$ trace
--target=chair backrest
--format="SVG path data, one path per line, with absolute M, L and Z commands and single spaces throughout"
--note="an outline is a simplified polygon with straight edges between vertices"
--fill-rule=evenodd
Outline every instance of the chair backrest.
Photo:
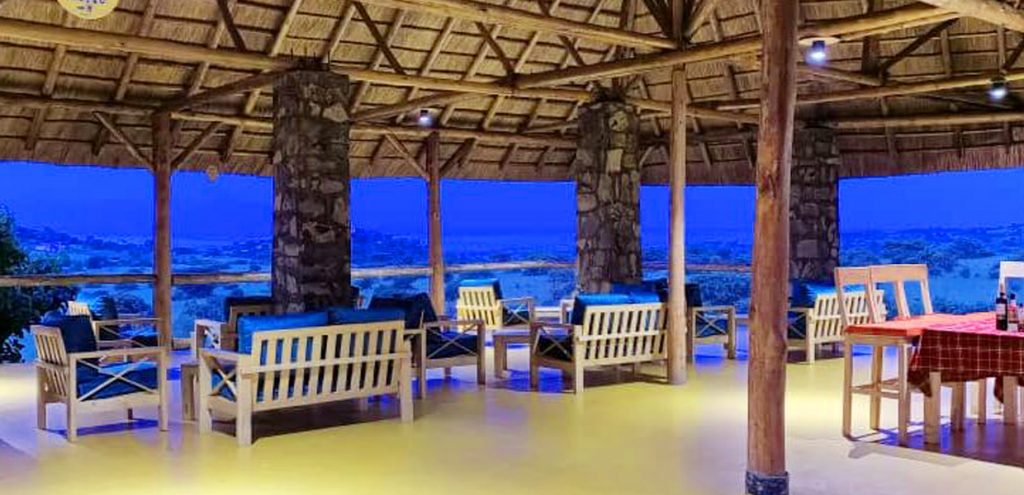
M 836 287 L 836 304 L 840 314 L 841 327 L 845 330 L 850 324 L 866 323 L 870 322 L 877 323 L 885 320 L 885 314 L 881 302 L 881 293 L 877 290 L 872 278 L 871 267 L 837 267 L 834 271 L 834 279 Z M 859 290 L 846 291 L 851 286 L 858 286 Z M 871 299 L 877 304 L 869 305 L 865 304 Z M 859 299 L 854 295 L 859 292 L 863 294 Z M 864 303 L 865 307 L 859 305 Z M 859 316 L 863 312 L 863 317 Z
M 253 397 L 258 409 L 271 409 L 300 404 L 310 404 L 366 395 L 397 392 L 399 388 L 400 360 L 409 357 L 408 343 L 404 340 L 405 320 L 395 320 L 295 329 L 263 331 L 254 334 L 250 361 L 254 387 Z
M 868 290 L 845 291 L 841 299 L 838 291 L 832 294 L 819 294 L 816 298 L 812 313 L 808 320 L 808 333 L 813 332 L 815 339 L 827 339 L 831 337 L 841 338 L 846 327 L 850 325 L 864 324 L 875 321 L 868 300 Z M 884 291 L 876 290 L 873 293 L 875 303 L 876 313 L 884 315 Z M 813 321 L 813 328 L 809 327 Z
M 66 371 L 60 371 L 54 367 L 66 370 L 68 366 L 68 360 L 61 332 L 59 328 L 40 325 L 31 325 L 31 330 L 36 348 L 38 362 L 44 365 L 41 369 L 50 393 L 62 397 L 67 397 L 68 390 L 67 375 Z
M 1007 290 L 1007 279 L 1024 279 L 1024 262 L 1014 261 L 1001 261 L 999 267 L 999 284 L 997 287 Z
M 456 306 L 457 320 L 482 320 L 487 328 L 497 328 L 502 326 L 503 320 L 502 306 L 492 286 L 461 286 L 458 291 L 458 298 Z
M 898 315 L 902 318 L 912 317 L 906 294 L 906 282 L 917 282 L 920 287 L 921 297 L 924 314 L 933 314 L 933 310 L 929 286 L 927 265 L 921 264 L 894 264 L 892 265 L 874 265 L 870 267 L 870 278 L 874 288 L 880 283 L 891 283 L 894 288 L 894 296 L 896 303 Z
M 227 326 L 224 330 L 221 339 L 222 345 L 225 349 L 234 351 L 238 349 L 237 332 L 237 328 L 239 318 L 245 316 L 258 316 L 271 315 L 275 312 L 273 304 L 252 304 L 232 305 L 228 307 Z
M 606 305 L 588 305 L 584 310 L 582 324 L 575 326 L 575 338 L 582 345 L 581 354 L 573 357 L 577 359 L 581 358 L 589 364 L 610 364 L 660 358 L 664 358 L 667 321 L 667 305 L 661 302 Z
M 92 313 L 87 303 L 82 302 L 78 301 L 72 301 L 68 300 L 70 301 L 66 301 L 66 309 L 65 313 L 69 315 L 81 315 L 92 316 Z

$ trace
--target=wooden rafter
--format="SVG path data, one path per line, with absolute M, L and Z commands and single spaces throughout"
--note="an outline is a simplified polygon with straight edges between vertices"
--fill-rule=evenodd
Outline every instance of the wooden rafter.
M 701 0 L 696 6 L 688 18 L 684 32 L 684 37 L 688 39 L 692 37 L 708 19 L 715 8 L 719 0 Z
M 236 24 L 229 0 L 217 0 L 220 16 L 223 21 L 236 49 L 243 51 L 248 51 L 244 38 Z
M 243 79 L 192 95 L 188 95 L 177 98 L 166 103 L 161 107 L 161 111 L 168 112 L 174 112 L 206 104 L 224 97 L 258 89 L 262 89 L 272 85 L 287 73 L 287 71 L 275 71 L 257 74 Z
M 447 18 L 429 53 L 420 68 L 417 75 L 421 77 L 427 77 L 452 36 L 456 21 L 454 18 Z M 420 87 L 414 86 L 410 87 L 404 99 L 406 103 L 410 102 L 416 98 Z M 414 110 L 420 107 L 414 107 L 409 110 L 396 112 L 396 123 L 400 124 L 404 119 L 407 112 Z
M 677 47 L 676 43 L 666 38 L 578 22 L 519 9 L 472 0 L 364 0 L 364 2 L 386 7 L 418 11 L 445 17 L 453 17 L 472 22 L 480 22 L 490 25 L 499 25 L 531 31 L 538 30 L 615 45 L 633 46 L 639 48 L 672 49 Z
M 54 49 L 51 59 L 46 72 L 43 85 L 40 94 L 45 97 L 52 95 L 56 87 L 57 80 L 67 52 L 67 45 L 63 44 L 58 44 Z M 28 150 L 34 150 L 40 133 L 47 117 L 47 112 L 44 108 L 35 112 L 25 140 L 25 148 Z M 64 27 L 70 25 L 71 17 L 68 13 L 62 14 Z
M 445 176 L 452 168 L 460 168 L 469 162 L 469 158 L 477 144 L 477 140 L 474 138 L 468 138 L 461 143 L 459 147 L 448 159 L 441 167 L 441 177 Z
M 995 0 L 921 0 L 925 3 L 954 12 L 966 17 L 970 17 L 1020 32 L 1024 32 L 1024 12 L 1017 10 L 1011 5 Z
M 428 175 L 427 172 L 416 158 L 412 155 L 408 149 L 398 138 L 393 132 L 388 132 L 383 135 L 384 138 L 399 155 L 400 158 L 415 171 L 418 175 L 424 179 L 428 179 Z
M 386 59 L 390 65 L 393 58 L 398 65 L 396 57 L 391 49 L 391 45 L 396 39 L 399 31 L 402 27 L 407 16 L 406 10 L 398 10 L 395 14 L 386 34 L 376 31 L 381 37 L 368 68 L 375 71 L 379 69 Z M 359 107 L 368 93 L 371 86 L 370 81 L 361 81 L 357 87 L 351 100 L 349 109 L 350 113 L 355 112 Z M 392 70 L 401 75 L 406 75 L 406 70 L 399 64 L 397 69 L 392 65 Z M 362 18 L 362 13 L 367 11 L 357 2 L 353 2 L 354 6 L 359 5 L 356 9 Z
M 277 56 L 280 52 L 284 42 L 304 0 L 293 0 L 267 52 L 268 57 L 273 58 Z M 226 162 L 230 160 L 238 141 L 244 133 L 244 126 L 236 126 L 228 140 L 225 148 L 222 153 L 222 160 Z M 261 90 L 257 89 L 251 92 L 245 103 L 242 114 L 247 116 L 252 114 L 259 99 L 261 94 Z
M 724 63 L 722 66 L 723 75 L 730 98 L 735 99 L 741 98 L 741 93 L 732 64 Z M 756 158 L 754 150 L 751 144 L 751 139 L 747 136 L 741 136 L 741 144 L 745 158 L 752 169 L 756 166 Z M 724 38 L 724 34 L 722 29 L 721 22 L 716 11 L 712 11 L 709 21 L 715 41 L 720 43 Z M 744 129 L 742 124 L 737 123 L 736 126 L 737 131 Z M 706 142 L 701 143 L 706 147 Z
M 893 65 L 906 58 L 927 43 L 958 21 L 958 19 L 950 19 L 939 23 L 932 27 L 902 48 L 898 53 L 882 62 L 879 66 L 878 73 L 885 75 Z
M 130 53 L 121 71 L 112 101 L 118 102 L 123 101 L 127 93 L 128 88 L 140 58 L 139 54 L 135 53 Z M 140 23 L 136 32 L 140 36 L 147 36 L 152 28 L 158 3 L 158 0 L 148 0 Z M 92 152 L 94 156 L 99 156 L 103 149 L 109 138 L 109 132 L 106 128 L 101 126 L 92 145 Z M 116 117 L 114 120 L 116 124 Z
M 102 124 L 117 140 L 123 144 L 130 154 L 142 164 L 152 169 L 153 168 L 152 159 L 141 152 L 137 145 L 121 130 L 119 126 L 112 121 L 105 115 L 99 112 L 93 112 L 94 118 Z
M 351 22 L 354 16 L 355 10 L 352 6 L 350 0 L 342 0 L 342 7 L 340 10 L 341 14 L 333 27 L 329 40 L 321 56 L 321 63 L 328 64 L 332 61 L 333 54 L 344 37 Z
M 643 0 L 644 3 L 648 11 L 655 20 L 662 32 L 667 37 L 671 37 L 672 33 L 671 20 L 668 10 L 668 6 L 665 0 Z
M 392 50 L 388 39 L 379 29 L 362 3 L 354 0 L 353 4 L 362 21 L 369 31 L 377 45 L 378 51 L 387 61 L 392 70 L 400 74 L 406 74 L 405 70 Z M 404 17 L 406 11 L 400 10 L 396 15 L 396 19 Z M 392 32 L 397 31 L 397 27 L 393 27 Z M 396 20 L 396 24 L 400 25 Z
M 476 22 L 475 24 L 484 41 L 490 48 L 503 67 L 507 76 L 511 76 L 515 74 L 515 67 L 497 40 L 497 35 L 493 34 L 494 28 L 488 26 L 481 22 Z
M 195 138 L 187 147 L 174 158 L 171 164 L 172 171 L 176 170 L 194 155 L 209 139 L 221 127 L 222 123 L 218 122 L 210 122 L 200 135 Z

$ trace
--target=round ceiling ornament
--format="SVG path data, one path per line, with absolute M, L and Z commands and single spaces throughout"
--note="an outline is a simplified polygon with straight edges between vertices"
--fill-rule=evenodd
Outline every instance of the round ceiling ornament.
M 114 11 L 118 4 L 119 0 L 57 0 L 62 7 L 73 15 L 80 18 L 90 20 L 95 20 L 105 17 Z

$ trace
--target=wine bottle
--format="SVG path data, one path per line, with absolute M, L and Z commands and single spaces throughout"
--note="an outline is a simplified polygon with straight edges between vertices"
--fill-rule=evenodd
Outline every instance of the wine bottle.
M 1010 293 L 1007 305 L 1007 330 L 1010 332 L 1019 332 L 1019 309 L 1017 305 L 1016 297 L 1015 293 Z
M 1004 291 L 1002 287 L 1000 287 L 999 295 L 996 300 L 996 306 L 995 310 L 996 316 L 996 326 L 997 330 L 1007 330 L 1008 324 L 1007 299 Z

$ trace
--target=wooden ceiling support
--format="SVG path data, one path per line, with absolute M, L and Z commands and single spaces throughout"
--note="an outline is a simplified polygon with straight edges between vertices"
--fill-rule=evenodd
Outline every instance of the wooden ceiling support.
M 175 157 L 171 163 L 171 170 L 174 171 L 179 169 L 181 165 L 190 159 L 221 126 L 222 122 L 210 122 L 200 135 L 195 138 L 186 148 Z
M 106 128 L 116 139 L 124 145 L 130 154 L 142 164 L 153 170 L 153 162 L 151 158 L 145 155 L 127 135 L 122 131 L 118 125 L 113 122 L 105 115 L 97 111 L 91 112 L 96 120 L 100 122 L 102 126 Z
M 174 112 L 196 107 L 229 96 L 258 89 L 262 89 L 272 85 L 289 71 L 274 71 L 258 74 L 199 93 L 189 96 L 187 95 L 170 101 L 160 107 L 163 112 Z
M 542 14 L 474 0 L 362 0 L 366 3 L 387 7 L 422 12 L 444 17 L 452 17 L 472 22 L 480 22 L 492 25 L 502 25 L 532 32 L 537 30 L 605 43 L 614 45 L 653 49 L 677 49 L 676 43 L 666 38 L 574 21 L 568 19 L 548 16 Z
M 683 36 L 687 39 L 691 38 L 709 18 L 719 0 L 702 0 L 694 8 L 692 13 L 688 17 L 686 25 L 683 31 Z
M 899 116 L 835 118 L 825 122 L 826 125 L 842 130 L 906 127 L 932 127 L 936 126 L 949 127 L 961 125 L 971 125 L 988 124 L 1024 121 L 1024 111 L 1005 111 L 1003 112 L 977 112 L 969 113 L 963 112 L 940 114 L 905 115 Z
M 393 71 L 399 74 L 406 74 L 405 70 L 390 47 L 390 43 L 378 28 L 370 16 L 364 5 L 358 1 L 351 3 L 358 13 L 362 21 L 367 28 L 377 44 L 380 52 L 384 57 Z
M 877 73 L 885 75 L 893 65 L 910 55 L 957 22 L 959 19 L 950 19 L 937 24 L 909 43 L 895 55 L 887 59 L 880 64 Z
M 1024 33 L 1024 12 L 1016 9 L 1012 5 L 995 0 L 920 0 L 924 3 L 950 11 L 955 12 L 965 17 L 969 17 L 981 20 L 997 26 L 1002 26 L 1008 29 Z
M 398 138 L 394 133 L 387 132 L 383 134 L 384 139 L 389 143 L 403 161 L 421 177 L 426 180 L 429 179 L 428 173 L 415 157 L 411 153 L 408 149 Z
M 801 74 L 805 74 L 820 78 L 854 83 L 866 86 L 882 86 L 883 83 L 881 79 L 877 77 L 861 73 L 808 65 L 799 65 L 798 70 Z
M 217 0 L 218 8 L 219 9 L 221 18 L 224 22 L 227 30 L 232 40 L 236 50 L 243 52 L 248 51 L 243 37 L 235 22 L 234 16 L 229 5 L 229 0 Z

